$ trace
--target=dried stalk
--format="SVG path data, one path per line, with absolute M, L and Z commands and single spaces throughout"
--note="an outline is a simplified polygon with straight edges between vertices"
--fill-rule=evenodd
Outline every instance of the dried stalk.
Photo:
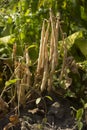
M 44 69 L 42 82 L 41 87 L 41 91 L 42 91 L 46 88 L 46 84 L 48 75 L 48 52 L 47 45 L 49 34 L 49 30 L 50 24 L 49 22 L 47 28 L 46 33 L 44 38 L 43 47 L 42 56 L 43 60 L 42 64 L 44 65 Z
M 37 73 L 39 69 L 40 71 L 40 68 L 43 68 L 45 63 L 44 62 L 45 49 L 45 45 L 46 45 L 48 40 L 49 32 L 50 23 L 48 22 L 47 30 L 45 32 L 45 26 L 43 22 L 43 26 L 42 30 L 41 39 L 40 50 L 38 62 L 37 71 Z M 42 40 L 43 40 L 43 41 L 42 42 Z
M 40 87 L 40 88 L 42 92 L 45 88 L 45 84 L 47 80 L 46 78 L 46 81 L 44 77 L 47 77 L 45 76 L 47 73 L 47 68 L 46 70 L 48 61 L 47 58 L 48 60 L 48 51 L 47 46 L 49 35 L 49 31 L 50 25 L 49 21 L 48 23 L 46 31 L 45 30 L 45 22 L 43 22 L 43 25 L 41 35 L 41 39 L 40 50 L 39 55 L 37 68 L 36 73 L 34 85 L 36 87 Z
M 50 55 L 49 59 L 51 66 L 51 68 L 49 69 L 51 69 L 49 73 L 51 74 L 49 74 L 48 85 L 48 91 L 51 91 L 53 82 L 53 75 L 55 71 L 55 69 L 58 64 L 58 53 L 57 49 L 58 45 L 58 38 L 59 24 L 59 19 L 56 20 L 58 21 L 54 21 L 53 19 L 53 15 L 51 10 L 50 12 L 50 18 L 52 31 L 51 34 L 50 48 Z
M 44 69 L 42 82 L 41 86 L 41 90 L 42 92 L 46 89 L 46 85 L 48 78 L 48 52 L 47 45 L 45 45 L 45 60 Z
M 40 68 L 43 68 L 42 62 L 43 58 L 42 55 L 43 47 L 43 43 L 45 35 L 45 21 L 43 21 L 42 29 L 41 34 L 40 49 L 39 52 L 38 64 L 37 67 L 37 72 L 39 72 Z
M 51 31 L 51 35 L 50 46 L 50 50 L 49 61 L 51 64 L 52 61 L 54 49 L 53 40 L 53 36 Z
M 20 115 L 19 106 L 20 108 L 20 101 L 21 103 L 20 99 L 21 101 L 20 94 L 21 93 L 20 89 L 21 91 L 20 86 L 21 88 L 20 84 L 21 82 L 22 81 L 18 80 L 15 85 L 17 90 L 17 94 L 18 102 L 18 115 Z M 17 79 L 21 79 L 21 63 L 20 62 L 16 62 L 18 63 L 14 66 L 16 67 L 14 71 L 15 72 L 15 76 Z
M 46 84 L 48 79 L 48 65 L 47 62 L 44 68 L 43 77 L 41 87 L 41 89 L 42 93 L 46 88 Z
M 25 51 L 26 55 L 26 72 L 25 70 L 26 74 L 26 81 L 25 79 L 26 83 L 25 81 L 26 85 L 26 90 L 27 92 L 29 88 L 31 83 L 30 81 L 31 79 L 31 73 L 29 69 L 30 59 L 28 52 L 28 51 L 27 47 Z
M 63 74 L 65 74 L 66 69 L 65 65 L 66 66 L 67 53 L 67 47 L 65 41 L 65 37 L 61 27 L 61 25 L 58 27 L 60 27 L 60 31 L 62 35 L 63 44 L 64 54 L 63 63 L 62 68 L 59 79 L 61 81 L 63 77 Z
M 12 55 L 13 62 L 17 61 L 16 60 L 16 55 L 17 45 L 16 42 L 13 46 L 13 50 Z
M 30 87 L 31 82 L 30 84 L 31 77 L 31 73 L 29 69 L 30 58 L 29 57 L 28 50 L 26 47 L 25 52 L 25 60 L 26 64 L 23 65 L 25 66 L 22 65 L 24 69 L 23 72 L 23 74 L 21 78 L 23 79 L 21 79 L 20 90 L 20 98 L 21 96 L 20 100 L 21 99 L 20 103 L 23 104 L 24 104 L 26 100 L 26 97 L 25 90 L 27 93 Z
M 57 48 L 56 35 L 56 24 L 54 19 L 53 21 L 53 15 L 51 10 L 50 13 L 50 19 L 51 23 L 52 33 L 53 45 L 53 49 L 54 47 L 53 52 L 53 53 L 52 57 L 53 55 L 52 60 L 54 60 L 55 66 L 57 62 L 56 63 L 57 59 L 57 54 L 56 56 L 57 52 Z M 53 64 L 53 68 L 56 68 L 54 66 Z
M 60 22 L 59 19 L 60 21 L 60 16 L 57 16 L 56 24 L 55 31 L 55 42 L 56 44 L 54 48 L 55 48 L 54 51 L 55 55 L 54 53 L 55 57 L 55 62 L 57 67 L 58 63 L 58 44 L 59 32 L 59 26 Z

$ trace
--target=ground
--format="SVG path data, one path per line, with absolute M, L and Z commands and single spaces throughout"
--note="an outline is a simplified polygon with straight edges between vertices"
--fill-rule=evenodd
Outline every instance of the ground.
M 78 130 L 78 128 L 76 126 L 76 122 L 74 113 L 71 108 L 72 104 L 73 103 L 69 100 L 64 98 L 53 96 L 53 100 L 52 102 L 50 101 L 46 101 L 46 109 L 48 110 L 44 111 L 43 107 L 41 107 L 41 105 L 37 107 L 35 105 L 35 108 L 32 108 L 32 103 L 27 103 L 26 106 L 20 108 L 20 115 L 17 120 L 15 124 L 15 120 L 13 123 L 12 127 L 8 129 L 6 128 L 10 125 L 8 125 L 9 123 L 11 126 L 11 121 L 10 123 L 9 118 L 13 115 L 14 118 L 14 109 L 13 111 L 8 113 L 3 116 L 4 117 L 0 119 L 0 130 Z M 84 124 L 83 130 L 87 130 L 87 128 Z

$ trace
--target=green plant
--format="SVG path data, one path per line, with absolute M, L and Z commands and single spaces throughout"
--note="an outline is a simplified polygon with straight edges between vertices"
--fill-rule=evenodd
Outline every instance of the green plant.
M 78 127 L 78 130 L 82 130 L 84 124 L 83 121 L 85 120 L 86 125 L 87 123 L 87 102 L 86 104 L 85 100 L 81 99 L 80 102 L 81 100 L 82 107 L 78 109 L 76 109 L 73 107 L 71 107 L 72 109 L 75 113 L 76 123 L 75 127 Z
M 23 104 L 32 97 L 35 98 L 37 105 L 42 99 L 41 94 L 45 91 L 47 92 L 52 90 L 58 93 L 61 87 L 64 92 L 61 96 L 71 97 L 77 99 L 81 99 L 82 97 L 85 102 L 87 99 L 86 93 L 84 95 L 87 82 L 87 60 L 87 30 L 86 32 L 87 26 L 87 20 L 86 11 L 87 11 L 86 7 L 87 3 L 86 0 L 73 0 L 75 1 L 69 0 L 47 0 L 49 1 L 43 0 L 36 0 L 38 1 L 32 0 L 17 0 L 5 1 L 1 0 L 0 3 L 1 8 L 0 13 L 0 67 L 1 65 L 0 72 L 0 79 L 2 95 L 3 95 L 3 91 L 7 93 L 11 104 L 13 100 L 12 96 L 13 97 L 17 97 L 18 107 Z M 84 107 L 77 110 L 76 115 L 77 121 L 80 130 L 82 127 L 82 116 L 84 112 Z M 10 75 L 7 70 L 7 68 L 10 72 Z M 50 9 L 50 14 L 49 12 Z M 41 36 L 41 41 L 40 39 Z

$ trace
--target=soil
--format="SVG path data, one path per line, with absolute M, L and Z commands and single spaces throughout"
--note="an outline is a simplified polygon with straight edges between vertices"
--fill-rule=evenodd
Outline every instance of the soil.
M 43 105 L 44 107 L 43 103 L 36 107 L 37 106 L 31 107 L 33 103 L 27 103 L 26 106 L 22 107 L 20 107 L 20 116 L 15 120 L 17 121 L 9 121 L 9 119 L 12 115 L 14 116 L 15 114 L 13 109 L 13 111 L 6 114 L 0 120 L 0 130 L 78 130 L 78 128 L 76 126 L 76 122 L 75 118 L 74 113 L 71 108 L 72 104 L 73 103 L 69 100 L 61 97 L 56 97 L 56 95 L 52 97 L 53 99 L 53 101 L 49 101 L 47 100 L 45 105 L 46 105 L 44 109 Z M 84 122 L 83 121 L 84 125 L 83 130 L 87 130 L 87 128 Z M 11 125 L 12 123 L 12 127 L 8 129 L 9 124 Z

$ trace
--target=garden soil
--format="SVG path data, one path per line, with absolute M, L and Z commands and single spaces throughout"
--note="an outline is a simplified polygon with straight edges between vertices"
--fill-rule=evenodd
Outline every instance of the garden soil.
M 45 108 L 44 110 L 42 106 L 41 108 L 41 105 L 32 107 L 30 106 L 33 106 L 32 103 L 27 103 L 26 106 L 22 107 L 20 107 L 20 115 L 17 123 L 10 128 L 8 129 L 7 127 L 11 122 L 9 120 L 10 117 L 15 114 L 13 111 L 6 114 L 0 119 L 0 130 L 77 130 L 79 129 L 76 126 L 75 114 L 71 107 L 73 105 L 71 101 L 67 99 L 60 97 L 58 97 L 55 95 L 52 97 L 53 101 L 46 101 Z M 87 130 L 87 128 L 85 124 L 82 130 Z M 43 101 L 42 104 L 44 104 Z

